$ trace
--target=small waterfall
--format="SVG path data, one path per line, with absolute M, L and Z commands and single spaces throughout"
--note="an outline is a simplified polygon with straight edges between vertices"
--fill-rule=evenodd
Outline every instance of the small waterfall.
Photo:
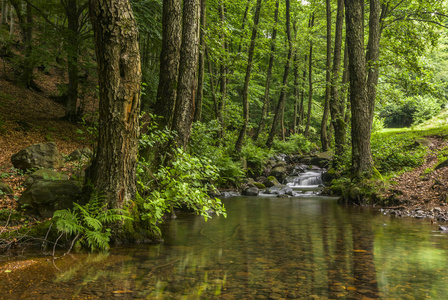
M 290 176 L 286 178 L 287 185 L 295 191 L 299 191 L 303 192 L 307 194 L 310 193 L 314 194 L 320 191 L 323 186 L 322 175 L 322 171 L 307 171 L 296 176 Z

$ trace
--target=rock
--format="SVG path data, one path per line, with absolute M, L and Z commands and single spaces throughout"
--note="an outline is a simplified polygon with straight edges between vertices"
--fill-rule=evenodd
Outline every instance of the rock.
M 414 145 L 417 146 L 419 145 L 425 147 L 429 147 L 433 145 L 434 144 L 430 141 L 426 139 L 420 138 L 421 139 L 416 139 Z
M 325 185 L 330 185 L 331 181 L 337 178 L 337 175 L 335 169 L 331 168 L 333 169 L 328 170 L 327 172 L 323 172 L 322 175 L 322 181 L 323 181 Z
M 13 194 L 14 192 L 12 188 L 8 185 L 4 183 L 1 183 L 0 181 L 0 195 L 5 194 Z
M 321 168 L 327 167 L 332 159 L 333 159 L 333 156 L 331 152 L 327 151 L 328 152 L 324 152 L 316 154 L 311 158 L 311 164 L 314 165 L 318 166 Z
M 39 169 L 33 173 L 25 180 L 24 184 L 25 188 L 30 186 L 34 183 L 40 180 L 54 181 L 57 180 L 67 180 L 69 179 L 68 175 L 57 172 L 50 169 Z
M 61 157 L 54 142 L 46 143 L 47 144 L 42 143 L 33 145 L 21 150 L 15 154 L 11 157 L 11 161 L 15 168 L 23 170 L 28 170 L 34 168 L 50 168 L 52 169 L 60 167 L 61 163 Z
M 445 160 L 440 163 L 436 165 L 435 170 L 447 167 L 448 165 L 448 159 Z
M 72 208 L 73 202 L 77 202 L 81 195 L 81 190 L 74 180 L 60 180 L 56 181 L 40 180 L 29 187 L 22 195 L 17 202 L 23 207 L 24 205 L 26 210 L 30 209 L 33 212 L 45 218 L 52 217 L 54 211 L 62 209 Z
M 249 187 L 243 188 L 243 189 L 241 194 L 247 196 L 258 196 L 259 193 L 259 189 L 257 187 L 253 186 L 254 187 Z
M 93 157 L 93 153 L 91 149 L 87 148 L 83 148 L 81 149 L 74 150 L 72 153 L 71 152 L 68 156 L 69 161 L 73 161 L 83 159 L 81 158 L 85 158 L 89 159 Z
M 271 170 L 269 175 L 272 176 L 274 176 L 281 183 L 286 176 L 286 174 L 287 170 L 285 166 L 278 166 L 276 167 L 275 167 Z
M 269 194 L 282 195 L 286 195 L 284 194 L 291 196 L 293 195 L 293 191 L 291 187 L 283 185 L 275 185 L 277 186 L 270 187 L 266 189 L 265 193 Z
M 264 186 L 268 188 L 271 187 L 276 186 L 274 185 L 279 185 L 279 184 L 278 180 L 274 177 L 272 176 L 270 176 L 267 178 L 262 182 Z
M 259 189 L 264 189 L 266 188 L 264 184 L 259 182 L 254 182 L 253 185 Z

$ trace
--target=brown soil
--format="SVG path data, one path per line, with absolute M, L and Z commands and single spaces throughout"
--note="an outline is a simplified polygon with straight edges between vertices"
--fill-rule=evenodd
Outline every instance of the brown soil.
M 439 162 L 437 156 L 438 152 L 448 147 L 448 141 L 433 137 L 426 137 L 432 144 L 428 150 L 428 154 L 423 165 L 401 175 L 394 179 L 390 188 L 384 196 L 391 197 L 397 201 L 399 205 L 385 209 L 385 211 L 399 216 L 411 216 L 419 218 L 427 217 L 441 221 L 448 221 L 448 207 L 446 204 L 448 200 L 448 173 L 445 168 L 434 170 Z

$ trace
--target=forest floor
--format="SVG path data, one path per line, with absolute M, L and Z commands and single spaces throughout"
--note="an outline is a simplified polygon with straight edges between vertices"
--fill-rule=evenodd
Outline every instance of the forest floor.
M 428 147 L 428 152 L 424 163 L 420 166 L 410 171 L 404 173 L 392 179 L 390 187 L 383 196 L 386 197 L 393 197 L 399 204 L 395 206 L 383 209 L 385 213 L 394 214 L 398 216 L 410 216 L 420 218 L 429 218 L 435 221 L 448 221 L 448 173 L 445 167 L 435 170 L 435 168 L 439 162 L 438 157 L 440 152 L 447 149 L 448 145 L 448 140 L 437 137 L 424 137 L 433 144 Z

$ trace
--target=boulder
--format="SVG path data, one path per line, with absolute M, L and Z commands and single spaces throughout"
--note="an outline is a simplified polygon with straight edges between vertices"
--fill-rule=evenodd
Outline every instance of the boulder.
M 25 191 L 19 199 L 18 202 L 22 207 L 30 211 L 30 212 L 38 214 L 44 218 L 49 218 L 53 216 L 54 211 L 62 209 L 72 208 L 74 202 L 78 202 L 81 195 L 81 189 L 75 181 L 69 180 L 59 180 L 55 181 L 41 180 L 35 183 L 25 190 Z
M 266 189 L 265 193 L 269 194 L 282 195 L 287 195 L 291 196 L 293 195 L 293 191 L 291 187 L 283 185 L 275 185 L 277 186 L 270 187 Z
M 57 172 L 50 169 L 39 169 L 33 173 L 25 180 L 24 184 L 25 188 L 30 186 L 34 183 L 40 180 L 54 181 L 57 180 L 67 180 L 69 179 L 68 175 Z
M 286 176 L 287 169 L 286 166 L 280 165 L 275 167 L 271 170 L 269 175 L 275 177 L 280 182 L 284 181 L 283 180 Z
M 276 185 L 280 185 L 279 184 L 278 180 L 274 177 L 272 176 L 270 176 L 264 180 L 262 181 L 264 182 L 262 182 L 264 186 L 268 188 Z
M 12 194 L 14 193 L 12 188 L 8 185 L 4 183 L 1 183 L 0 181 L 0 195 L 5 194 Z
M 247 196 L 258 196 L 259 192 L 259 189 L 257 187 L 253 186 L 251 187 L 247 187 L 243 188 L 242 193 L 240 194 Z
M 327 151 L 327 152 L 318 153 L 311 158 L 311 164 L 314 165 L 319 166 L 317 167 L 323 168 L 328 166 L 333 157 L 332 153 Z
M 61 166 L 61 157 L 54 142 L 48 143 L 43 143 L 32 145 L 26 148 L 21 150 L 15 154 L 11 157 L 11 161 L 15 168 L 20 169 L 25 171 L 34 168 L 49 168 L 53 169 Z
M 91 149 L 87 148 L 81 148 L 83 149 L 78 149 L 73 151 L 73 152 L 68 155 L 68 159 L 69 161 L 73 161 L 80 160 L 80 159 L 85 158 L 89 159 L 93 157 L 93 153 Z

